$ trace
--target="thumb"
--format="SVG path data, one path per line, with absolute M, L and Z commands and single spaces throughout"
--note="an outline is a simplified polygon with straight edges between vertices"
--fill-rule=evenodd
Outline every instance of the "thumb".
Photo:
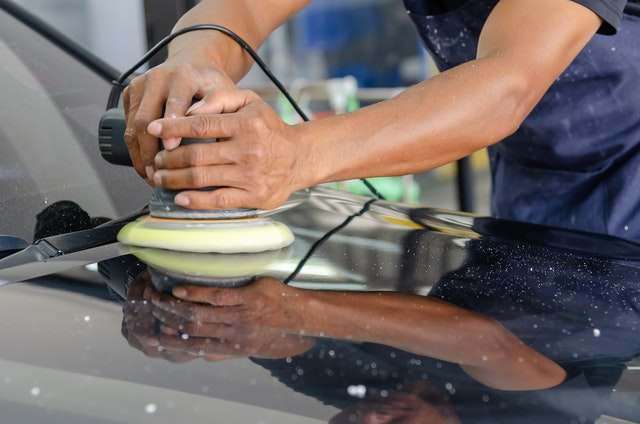
M 213 91 L 208 94 L 201 100 L 191 106 L 186 113 L 187 116 L 191 115 L 212 114 L 235 113 L 255 100 L 260 99 L 258 95 L 252 91 L 248 90 L 227 89 Z

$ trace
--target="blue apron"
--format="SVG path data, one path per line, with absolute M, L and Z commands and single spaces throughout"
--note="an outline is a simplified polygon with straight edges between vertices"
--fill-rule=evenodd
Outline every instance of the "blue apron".
M 640 17 L 625 13 L 620 31 L 616 36 L 596 35 L 572 64 L 558 79 L 516 133 L 489 149 L 492 177 L 492 212 L 495 217 L 608 234 L 640 241 L 640 93 Z M 434 16 L 426 14 L 428 0 L 404 0 L 407 9 L 440 70 L 445 71 L 475 58 L 479 36 L 485 22 L 499 0 L 469 0 L 457 9 Z

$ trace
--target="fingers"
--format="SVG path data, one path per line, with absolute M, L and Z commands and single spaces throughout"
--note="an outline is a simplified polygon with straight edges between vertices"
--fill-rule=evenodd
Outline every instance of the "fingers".
M 206 307 L 208 306 L 188 303 L 175 298 L 170 295 L 153 291 L 149 297 L 149 301 L 153 304 L 154 307 L 172 314 L 186 321 L 203 321 L 205 320 L 207 313 Z
M 185 301 L 201 303 L 207 303 L 216 306 L 237 306 L 245 303 L 242 294 L 242 288 L 226 289 L 197 286 L 190 285 L 192 286 L 182 286 L 174 288 L 172 294 L 176 297 Z
M 164 118 L 170 119 L 184 116 L 189 108 L 192 104 L 193 98 L 197 91 L 197 90 L 193 82 L 183 78 L 175 78 L 170 84 L 167 100 L 166 101 Z M 166 150 L 173 150 L 179 146 L 181 139 L 182 138 L 175 137 L 163 139 L 163 145 Z
M 216 90 L 208 94 L 200 101 L 192 105 L 187 112 L 187 115 L 217 114 L 230 113 L 235 113 L 253 101 L 259 100 L 259 96 L 253 92 L 248 90 L 225 89 L 223 90 Z
M 179 147 L 172 151 L 163 151 L 159 152 L 155 159 L 155 165 L 157 169 L 178 169 L 210 165 L 225 165 L 233 163 L 230 152 L 230 147 L 228 143 L 223 142 L 213 143 L 187 145 Z
M 238 188 L 220 188 L 210 192 L 192 191 L 185 191 L 178 194 L 175 198 L 175 203 L 186 208 L 200 210 L 219 210 L 239 208 L 256 208 L 260 206 L 256 202 L 256 198 L 246 191 Z
M 175 299 L 167 295 L 153 296 L 151 301 L 156 308 L 172 315 L 172 318 L 164 314 L 158 314 L 168 326 L 181 331 L 187 328 L 191 323 L 206 324 L 233 324 L 243 320 L 245 316 L 245 309 L 239 306 L 234 306 L 218 308 L 207 305 L 187 302 Z M 184 327 L 182 329 L 178 326 Z
M 242 171 L 238 167 L 230 165 L 221 165 L 219 166 L 206 166 L 190 168 L 170 170 L 163 170 L 157 171 L 154 175 L 154 183 L 158 186 L 172 190 L 205 188 L 210 187 L 243 187 L 247 181 Z
M 159 336 L 160 345 L 169 351 L 176 352 L 184 352 L 196 356 L 202 356 L 207 358 L 211 357 L 213 361 L 228 359 L 235 357 L 243 356 L 243 352 L 236 346 L 230 346 L 223 342 L 218 341 L 214 339 L 201 339 L 197 338 L 185 340 L 169 336 Z
M 237 329 L 227 324 L 217 323 L 208 323 L 184 320 L 184 319 L 159 308 L 155 308 L 152 312 L 155 319 L 162 323 L 161 330 L 164 334 L 182 338 L 179 334 L 186 334 L 190 337 L 229 339 L 237 335 Z
M 147 178 L 144 165 L 141 158 L 139 146 L 134 123 L 135 119 L 143 94 L 140 80 L 135 80 L 124 90 L 124 95 L 123 102 L 127 119 L 125 134 L 125 140 L 135 171 L 143 178 Z
M 143 299 L 143 294 L 146 288 L 150 285 L 149 274 L 145 271 L 138 275 L 131 285 L 128 287 L 127 294 L 127 300 L 139 300 Z
M 151 180 L 153 171 L 154 159 L 159 150 L 159 142 L 155 134 L 150 134 L 147 130 L 149 123 L 161 116 L 167 97 L 167 89 L 164 78 L 156 77 L 152 73 L 146 79 L 144 94 L 137 112 L 134 119 L 134 125 L 138 139 L 141 159 L 148 179 Z
M 208 139 L 223 138 L 229 138 L 234 135 L 239 124 L 239 118 L 234 114 L 228 114 L 224 115 L 201 115 L 172 119 L 162 119 L 151 122 L 145 129 L 150 135 L 164 139 L 176 138 L 180 137 L 185 138 Z

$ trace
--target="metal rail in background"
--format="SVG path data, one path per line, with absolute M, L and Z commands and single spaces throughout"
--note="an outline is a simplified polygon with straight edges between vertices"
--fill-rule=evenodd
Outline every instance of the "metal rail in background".
M 90 69 L 104 79 L 109 82 L 116 80 L 120 72 L 106 62 L 102 60 L 76 42 L 71 39 L 46 22 L 12 0 L 0 0 L 0 10 L 4 11 L 46 39 L 66 53 Z

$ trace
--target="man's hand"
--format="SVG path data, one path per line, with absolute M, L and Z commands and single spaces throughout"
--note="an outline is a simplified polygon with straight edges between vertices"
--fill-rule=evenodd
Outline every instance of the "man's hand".
M 160 148 L 159 140 L 147 132 L 147 128 L 150 122 L 163 116 L 168 118 L 183 117 L 193 102 L 193 97 L 201 98 L 213 89 L 227 89 L 234 86 L 233 81 L 222 72 L 208 65 L 193 65 L 190 60 L 181 61 L 176 58 L 161 65 L 134 79 L 124 92 L 123 100 L 127 121 L 127 126 L 125 138 L 133 164 L 137 172 L 150 183 L 152 183 L 154 159 Z M 174 137 L 163 139 L 164 148 L 168 150 L 175 149 L 180 143 L 180 138 Z
M 173 296 L 155 292 L 150 299 L 154 306 L 170 314 L 171 320 L 164 323 L 194 336 L 208 336 L 208 325 L 215 327 L 219 325 L 249 326 L 297 332 L 301 327 L 305 309 L 305 291 L 288 286 L 277 280 L 269 278 L 262 278 L 247 286 L 229 289 L 189 285 L 175 287 L 172 292 Z
M 214 91 L 190 109 L 186 118 L 167 118 L 152 122 L 147 129 L 149 135 L 168 140 L 180 138 L 219 139 L 217 143 L 184 146 L 159 152 L 155 158 L 156 171 L 153 180 L 155 185 L 174 190 L 187 190 L 179 194 L 175 200 L 178 205 L 193 209 L 216 209 L 249 208 L 272 209 L 284 203 L 293 192 L 313 185 L 312 170 L 310 165 L 313 161 L 305 143 L 298 139 L 296 127 L 285 124 L 273 109 L 254 93 L 246 90 L 227 89 Z M 188 190 L 215 186 L 221 188 L 212 192 Z
M 185 286 L 174 290 L 181 298 L 158 292 L 153 288 L 145 272 L 130 289 L 127 304 L 125 305 L 122 332 L 132 346 L 150 357 L 162 358 L 174 362 L 186 362 L 201 357 L 209 361 L 215 361 L 248 356 L 273 359 L 299 355 L 313 347 L 314 340 L 297 334 L 293 334 L 289 331 L 300 321 L 299 314 L 294 313 L 298 290 L 290 288 L 278 281 L 270 279 L 262 279 L 247 287 L 234 289 L 220 289 L 197 286 Z

